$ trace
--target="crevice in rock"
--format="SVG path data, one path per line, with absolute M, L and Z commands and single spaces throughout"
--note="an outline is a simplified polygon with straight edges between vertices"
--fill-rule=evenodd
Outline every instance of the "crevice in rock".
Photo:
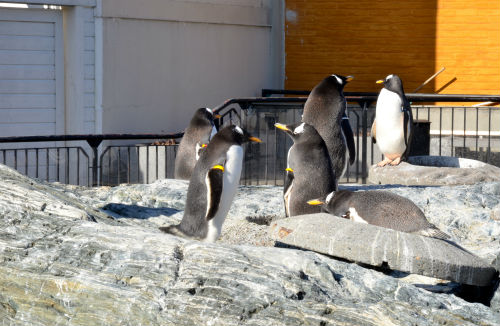
M 282 216 L 274 215 L 263 215 L 259 216 L 247 216 L 246 219 L 248 222 L 253 223 L 259 225 L 264 225 L 269 226 L 274 221 L 282 218 Z
M 181 265 L 184 258 L 183 247 L 180 245 L 176 245 L 173 251 L 173 257 L 176 262 L 176 266 L 174 272 L 174 282 L 173 280 L 174 286 L 177 281 L 178 281 L 180 273 Z
M 240 322 L 244 322 L 252 318 L 257 314 L 267 309 L 271 306 L 275 304 L 276 302 L 274 299 L 272 302 L 266 303 L 261 306 L 260 305 L 249 310 L 244 309 L 240 317 Z

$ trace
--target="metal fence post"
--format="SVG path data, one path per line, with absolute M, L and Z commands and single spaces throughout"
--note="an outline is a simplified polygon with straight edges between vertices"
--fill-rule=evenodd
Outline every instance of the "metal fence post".
M 368 119 L 367 114 L 369 102 L 365 101 L 359 104 L 362 104 L 362 152 L 361 167 L 362 179 L 362 183 L 365 184 L 367 183 L 367 175 L 368 177 L 367 166 L 368 162 L 367 161 L 367 135 Z
M 98 186 L 98 148 L 100 145 L 103 139 L 102 137 L 98 137 L 94 138 L 95 137 L 86 140 L 89 145 L 92 149 L 93 153 L 92 170 L 92 185 L 93 187 Z

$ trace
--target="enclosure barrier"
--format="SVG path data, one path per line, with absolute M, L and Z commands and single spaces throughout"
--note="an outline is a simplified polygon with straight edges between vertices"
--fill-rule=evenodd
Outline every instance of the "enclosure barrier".
M 129 134 L 2 137 L 0 143 L 7 144 L 0 148 L 0 163 L 8 165 L 28 176 L 58 182 L 92 186 L 101 185 L 116 185 L 122 183 L 147 183 L 164 178 L 172 178 L 177 147 L 174 140 L 179 141 L 183 133 L 171 134 Z M 264 141 L 259 144 L 246 144 L 245 157 L 241 183 L 248 185 L 282 185 L 288 149 L 292 144 L 291 139 L 273 126 L 277 122 L 288 124 L 299 123 L 306 97 L 266 97 L 270 95 L 308 95 L 308 91 L 263 90 L 263 97 L 229 99 L 213 110 L 222 116 L 215 121 L 219 127 L 230 124 L 239 125 Z M 444 95 L 406 94 L 412 105 L 414 117 L 430 129 L 430 154 L 472 158 L 500 166 L 500 108 L 494 107 L 429 106 L 420 104 L 436 102 L 500 102 L 500 96 L 484 95 Z M 348 116 L 354 133 L 356 148 L 356 159 L 354 164 L 348 168 L 342 182 L 365 183 L 369 166 L 381 159 L 381 154 L 371 141 L 370 130 L 375 111 L 373 105 L 377 99 L 378 93 L 353 93 L 345 92 L 348 103 Z M 102 141 L 114 141 L 101 148 Z M 171 140 L 168 142 L 151 142 L 151 140 Z M 45 146 L 33 146 L 41 141 Z M 16 144 L 24 144 L 21 149 Z M 141 139 L 139 144 L 134 142 Z

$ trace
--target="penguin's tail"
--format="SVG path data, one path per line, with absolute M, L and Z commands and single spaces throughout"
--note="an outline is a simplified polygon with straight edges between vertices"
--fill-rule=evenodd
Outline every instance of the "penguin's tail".
M 421 230 L 417 232 L 416 233 L 420 235 L 435 238 L 445 240 L 450 239 L 450 236 L 444 232 L 435 227 L 429 227 L 429 228 Z

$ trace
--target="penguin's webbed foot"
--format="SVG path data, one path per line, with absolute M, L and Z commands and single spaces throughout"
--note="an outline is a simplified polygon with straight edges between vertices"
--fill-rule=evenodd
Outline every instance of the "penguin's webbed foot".
M 378 167 L 383 167 L 392 162 L 390 159 L 386 158 L 384 160 L 378 163 L 377 164 Z
M 397 158 L 390 162 L 389 164 L 393 166 L 399 165 L 401 162 L 401 157 L 397 157 Z

